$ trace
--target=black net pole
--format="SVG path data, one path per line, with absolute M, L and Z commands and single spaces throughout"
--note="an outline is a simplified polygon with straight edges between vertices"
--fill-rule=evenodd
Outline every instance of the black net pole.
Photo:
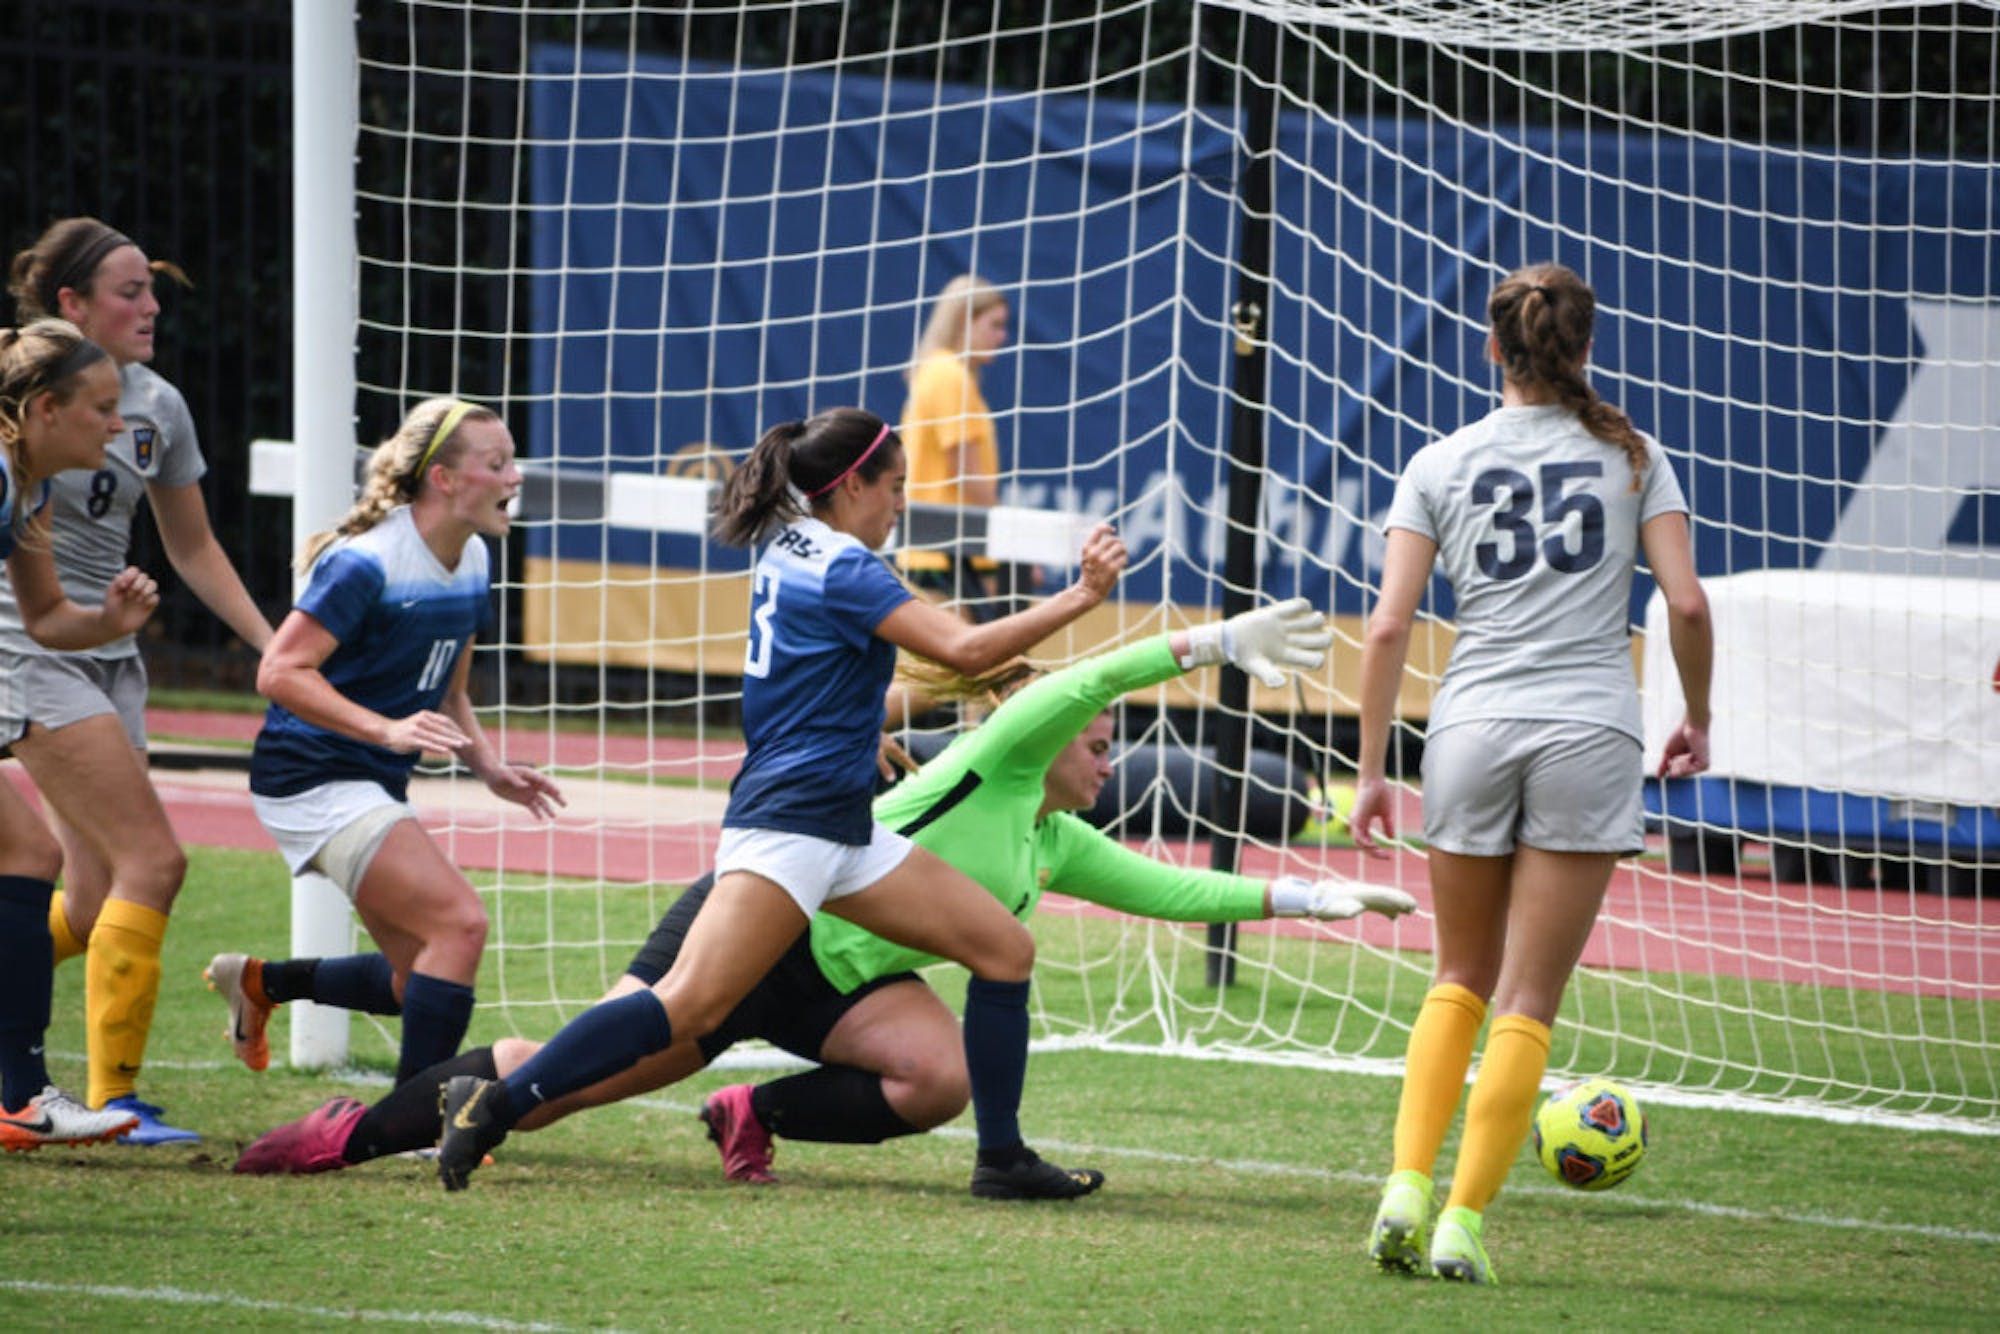
M 1228 471 L 1223 616 L 1233 616 L 1254 607 L 1265 448 L 1267 377 L 1265 343 L 1272 204 L 1271 162 L 1275 145 L 1276 55 L 1277 24 L 1245 14 L 1240 81 L 1246 113 L 1245 168 L 1238 179 L 1242 229 L 1237 298 L 1230 314 L 1235 333 Z M 1234 872 L 1239 863 L 1251 721 L 1249 678 L 1235 667 L 1224 667 L 1220 684 L 1212 785 L 1211 868 Z M 1207 984 L 1221 988 L 1235 981 L 1235 923 L 1211 923 L 1208 929 Z

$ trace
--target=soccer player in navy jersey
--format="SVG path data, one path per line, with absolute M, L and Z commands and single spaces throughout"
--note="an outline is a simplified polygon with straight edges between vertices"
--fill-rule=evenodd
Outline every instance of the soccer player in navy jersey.
M 158 603 L 157 588 L 151 578 L 128 566 L 108 580 L 101 607 L 83 608 L 65 596 L 53 554 L 48 479 L 62 470 L 103 468 L 107 444 L 124 430 L 116 365 L 106 352 L 66 321 L 43 319 L 20 329 L 0 330 L 0 557 L 8 562 L 9 584 L 25 632 L 39 647 L 78 650 L 124 638 L 140 627 Z M 62 867 L 62 848 L 12 784 L 0 779 L 0 1150 L 31 1151 L 44 1145 L 98 1142 L 129 1133 L 140 1121 L 135 1112 L 119 1109 L 93 1110 L 51 1082 L 45 1060 L 45 1033 L 50 1021 L 54 960 L 48 922 L 54 882 Z M 36 718 L 22 682 L 12 673 L 0 675 L 0 746 L 19 738 Z
M 438 1170 L 447 1189 L 462 1189 L 485 1154 L 520 1117 L 546 1101 L 595 1083 L 674 1043 L 713 1031 L 798 938 L 821 906 L 890 940 L 960 962 L 972 972 L 964 1013 L 964 1046 L 975 1106 L 981 1161 L 996 1170 L 1066 1182 L 1071 1194 L 1093 1190 L 1102 1177 L 1065 1172 L 1024 1146 L 1017 1119 L 1027 1057 L 1027 996 L 1035 949 L 1026 928 L 963 873 L 875 821 L 871 813 L 886 694 L 899 647 L 971 677 L 1011 659 L 1104 601 L 1126 564 L 1125 545 L 1103 524 L 1086 537 L 1078 582 L 1031 608 L 977 627 L 914 596 L 878 555 L 902 511 L 907 466 L 900 441 L 884 421 L 860 409 L 840 408 L 770 429 L 723 486 L 714 531 L 726 543 L 757 546 L 742 705 L 748 753 L 732 788 L 717 852 L 716 884 L 672 966 L 653 988 L 601 1003 L 571 1022 L 528 1062 L 501 1081 L 459 1076 L 446 1082 Z
M 1662 449 L 1592 388 L 1584 373 L 1594 325 L 1595 293 L 1572 270 L 1549 263 L 1512 272 L 1490 295 L 1488 353 L 1502 372 L 1500 408 L 1415 454 L 1400 479 L 1388 516 L 1383 578 L 1363 649 L 1357 797 L 1349 818 L 1357 845 L 1381 855 L 1379 833 L 1395 831 L 1385 772 L 1389 731 L 1413 620 L 1436 565 L 1456 593 L 1458 638 L 1429 714 L 1423 758 L 1423 815 L 1436 920 L 1435 976 L 1410 1033 L 1389 1175 L 1368 1246 L 1382 1271 L 1490 1284 L 1494 1274 L 1482 1238 L 1483 1218 L 1527 1136 L 1561 997 L 1591 930 L 1618 857 L 1643 850 L 1640 705 L 1632 670 L 1628 612 L 1635 559 L 1641 551 L 1667 603 L 1672 646 L 1688 712 L 1666 743 L 1663 771 L 1680 777 L 1707 766 L 1711 624 L 1691 553 L 1686 500 Z M 1453 1119 L 1489 1001 L 1494 1015 L 1471 1093 L 1448 1199 L 1429 1241 L 1433 1164 Z
M 233 1046 L 252 1070 L 269 1064 L 264 1022 L 272 1006 L 293 999 L 403 1017 L 398 1080 L 454 1054 L 469 1024 L 488 919 L 476 891 L 426 832 L 406 799 L 409 776 L 422 751 L 450 752 L 497 795 L 549 818 L 563 799 L 549 777 L 500 758 L 476 719 L 467 686 L 474 638 L 491 621 L 489 555 L 481 537 L 504 537 L 521 479 L 508 429 L 492 409 L 444 397 L 421 402 L 371 458 L 363 495 L 335 528 L 310 538 L 299 560 L 309 582 L 263 657 L 257 684 L 271 702 L 253 753 L 249 780 L 256 812 L 293 871 L 320 870 L 347 895 L 381 953 L 264 963 L 236 952 L 215 956 L 206 975 L 229 1003 Z
M 1004 680 L 948 681 L 952 698 L 1032 680 L 1006 697 L 988 719 L 874 802 L 875 817 L 961 869 L 1024 922 L 1048 892 L 1164 920 L 1212 922 L 1285 917 L 1342 920 L 1370 910 L 1392 916 L 1414 909 L 1416 900 L 1394 888 L 1286 875 L 1268 881 L 1221 871 L 1173 865 L 1136 853 L 1072 814 L 1092 807 L 1111 771 L 1112 703 L 1121 695 L 1209 665 L 1233 662 L 1269 684 L 1322 661 L 1332 638 L 1321 615 L 1296 598 L 1188 630 L 1157 635 L 1038 678 L 1022 664 L 1003 669 Z M 968 1098 L 959 1022 L 917 970 L 936 959 L 877 937 L 830 913 L 822 913 L 716 1030 L 698 1039 L 684 1039 L 604 1082 L 536 1109 L 516 1129 L 538 1129 L 572 1112 L 633 1096 L 687 1078 L 743 1038 L 762 1038 L 817 1065 L 758 1086 L 732 1085 L 710 1094 L 700 1113 L 731 1181 L 770 1184 L 774 1136 L 817 1142 L 872 1143 L 925 1131 L 960 1114 Z M 440 1128 L 438 1101 L 425 1087 L 456 1075 L 510 1073 L 534 1054 L 540 1044 L 514 1037 L 458 1056 L 368 1106 L 344 1096 L 263 1135 L 240 1155 L 236 1172 L 317 1174 L 434 1143 Z M 652 985 L 672 966 L 714 882 L 705 875 L 674 903 L 609 994 L 614 997 Z M 992 1199 L 1074 1198 L 1073 1177 L 1044 1178 L 982 1166 L 974 1171 L 973 1194 Z

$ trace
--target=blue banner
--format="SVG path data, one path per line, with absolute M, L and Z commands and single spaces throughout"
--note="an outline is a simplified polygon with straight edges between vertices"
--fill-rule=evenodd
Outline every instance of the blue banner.
M 1218 603 L 1235 344 L 1229 318 L 1240 238 L 1238 129 L 1223 114 L 1074 96 L 1011 94 L 816 72 L 742 72 L 560 47 L 535 52 L 531 205 L 532 414 L 526 452 L 568 468 L 656 470 L 658 458 L 703 443 L 741 452 L 770 424 L 850 402 L 894 420 L 927 302 L 951 275 L 974 269 L 1010 292 L 1014 339 L 981 380 L 1014 472 L 1003 500 L 1113 516 L 1136 551 L 1122 597 Z M 1593 382 L 1669 448 L 1696 509 L 1696 556 L 1705 573 L 1821 564 L 1832 542 L 1878 547 L 1892 519 L 1919 553 L 2000 548 L 1984 438 L 1962 432 L 1949 505 L 1917 520 L 1874 499 L 1880 450 L 1925 451 L 1924 427 L 1947 428 L 1974 367 L 1930 344 L 1978 337 L 2000 278 L 2000 208 L 1991 167 L 1741 148 L 1657 133 L 1633 138 L 1561 130 L 1509 136 L 1436 123 L 1336 120 L 1292 112 L 1281 119 L 1270 296 L 1264 590 L 1360 614 L 1394 478 L 1412 451 L 1495 407 L 1498 377 L 1484 356 L 1484 299 L 1500 274 L 1551 257 L 1583 273 L 1601 300 Z M 531 555 L 714 569 L 743 568 L 743 556 L 691 539 L 573 524 L 532 533 Z

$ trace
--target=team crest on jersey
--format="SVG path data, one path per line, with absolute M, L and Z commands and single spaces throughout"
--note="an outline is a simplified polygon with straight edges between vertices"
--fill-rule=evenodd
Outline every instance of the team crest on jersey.
M 141 470 L 150 469 L 153 463 L 158 432 L 156 427 L 136 427 L 131 432 L 134 448 L 135 464 Z

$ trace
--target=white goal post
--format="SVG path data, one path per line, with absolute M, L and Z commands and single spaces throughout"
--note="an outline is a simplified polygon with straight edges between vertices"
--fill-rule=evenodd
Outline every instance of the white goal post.
M 553 830 L 501 817 L 462 774 L 428 789 L 452 855 L 493 878 L 482 1013 L 538 1037 L 594 998 L 713 848 L 716 806 L 741 750 L 732 727 L 746 605 L 744 560 L 671 519 L 771 423 L 849 402 L 895 419 L 924 316 L 948 278 L 977 271 L 1008 294 L 1011 343 L 982 375 L 1002 440 L 1001 512 L 949 511 L 910 539 L 1037 564 L 1076 516 L 1114 519 L 1136 554 L 1118 602 L 1043 649 L 1058 661 L 1254 602 L 1302 593 L 1333 615 L 1340 639 L 1327 669 L 1283 690 L 1229 691 L 1195 676 L 1121 710 L 1123 773 L 1100 816 L 1157 856 L 1393 880 L 1425 895 L 1421 848 L 1363 865 L 1319 814 L 1351 762 L 1360 632 L 1379 574 L 1381 512 L 1410 453 L 1498 401 L 1482 346 L 1484 296 L 1514 266 L 1554 258 L 1581 272 L 1600 296 L 1593 383 L 1663 443 L 1693 503 L 1697 561 L 1739 627 L 1719 706 L 1735 761 L 1709 784 L 1654 790 L 1655 849 L 1621 869 L 1558 1028 L 1551 1075 L 1609 1073 L 1663 1096 L 2000 1131 L 2000 627 L 1986 613 L 2000 566 L 2000 11 L 1990 4 L 1409 2 L 1107 0 L 1088 6 L 842 5 L 805 0 L 599 5 L 421 0 L 362 16 L 339 45 L 318 6 L 299 0 L 299 446 L 328 479 L 420 397 L 454 392 L 500 408 L 540 482 L 499 559 L 501 641 L 481 648 L 479 682 L 510 753 L 560 767 L 573 801 Z M 1403 923 L 1237 933 L 1232 986 L 1211 986 L 1211 941 L 1201 932 L 1051 906 L 1043 915 L 1037 998 L 1041 1042 L 1392 1070 L 1428 979 L 1429 913 Z M 1450 646 L 1452 607 L 1436 589 L 1401 697 L 1409 756 Z M 1635 664 L 1647 660 L 1645 578 L 1634 589 Z M 1899 775 L 1957 774 L 1947 791 Z

